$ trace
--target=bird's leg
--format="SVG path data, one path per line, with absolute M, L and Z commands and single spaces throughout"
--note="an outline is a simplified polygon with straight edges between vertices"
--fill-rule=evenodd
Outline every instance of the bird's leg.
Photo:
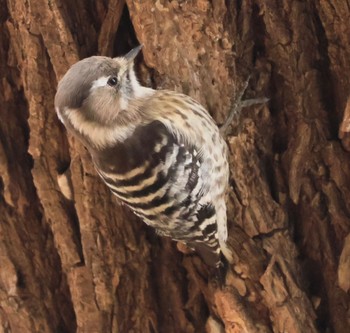
M 228 116 L 225 121 L 223 125 L 220 128 L 220 132 L 224 138 L 225 137 L 226 137 L 229 129 L 232 124 L 233 120 L 239 116 L 242 109 L 253 105 L 266 103 L 269 99 L 267 98 L 258 98 L 252 99 L 242 100 L 244 94 L 248 86 L 250 78 L 250 75 L 247 80 L 245 82 L 243 87 L 238 94 L 232 106 Z

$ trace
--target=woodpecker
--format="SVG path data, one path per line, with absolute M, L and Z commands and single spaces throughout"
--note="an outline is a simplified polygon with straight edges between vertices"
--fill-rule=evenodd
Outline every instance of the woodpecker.
M 130 207 L 132 211 L 161 235 L 184 243 L 196 251 L 209 266 L 218 267 L 222 264 L 221 253 L 230 260 L 230 252 L 226 245 L 227 235 L 227 223 L 225 195 L 228 186 L 229 172 L 226 143 L 221 135 L 218 127 L 205 108 L 189 96 L 169 90 L 155 90 L 140 85 L 134 70 L 134 60 L 142 47 L 138 46 L 122 57 L 112 58 L 100 56 L 93 56 L 79 61 L 69 69 L 59 83 L 55 99 L 55 108 L 59 118 L 68 130 L 85 145 L 89 152 L 98 174 L 116 197 Z

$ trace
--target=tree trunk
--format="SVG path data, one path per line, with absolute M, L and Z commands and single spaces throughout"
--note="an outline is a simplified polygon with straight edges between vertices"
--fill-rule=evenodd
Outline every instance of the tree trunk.
M 323 332 L 350 333 L 350 99 L 350 10 L 347 1 L 231 0 L 190 0 L 186 1 L 118 0 L 77 1 L 61 0 L 0 0 L 0 217 L 0 332 L 90 333 L 125 332 L 159 333 L 280 332 L 296 333 Z M 268 103 L 243 110 L 227 139 L 229 145 L 231 176 L 228 197 L 229 243 L 234 255 L 234 262 L 228 269 L 225 288 L 220 289 L 209 278 L 208 269 L 195 254 L 183 255 L 172 241 L 159 237 L 116 200 L 98 177 L 85 148 L 66 133 L 56 116 L 53 103 L 57 82 L 75 61 L 94 54 L 114 56 L 123 54 L 139 43 L 143 44 L 143 59 L 138 65 L 139 76 L 144 85 L 181 91 L 200 101 L 220 125 L 224 121 L 236 96 L 250 75 L 249 87 L 244 98 L 269 97 Z

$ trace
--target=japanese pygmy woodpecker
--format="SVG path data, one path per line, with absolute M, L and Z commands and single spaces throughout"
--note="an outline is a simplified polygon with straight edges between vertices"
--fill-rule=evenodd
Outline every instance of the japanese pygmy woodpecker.
M 89 57 L 78 62 L 70 68 L 59 83 L 55 101 L 55 107 L 59 118 L 68 130 L 84 144 L 90 153 L 98 174 L 114 194 L 128 206 L 145 222 L 156 229 L 159 234 L 183 242 L 196 251 L 208 265 L 219 268 L 221 252 L 227 257 L 231 254 L 226 246 L 227 234 L 227 224 L 225 194 L 228 185 L 229 171 L 227 159 L 227 146 L 220 134 L 217 126 L 204 107 L 187 95 L 167 90 L 154 90 L 140 85 L 134 71 L 134 59 L 142 47 L 137 47 L 123 57 L 111 58 L 100 56 Z

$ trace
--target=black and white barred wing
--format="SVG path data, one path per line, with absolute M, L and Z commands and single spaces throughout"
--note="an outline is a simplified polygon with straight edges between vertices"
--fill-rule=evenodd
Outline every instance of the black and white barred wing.
M 207 255 L 214 253 L 215 259 L 220 251 L 217 239 L 216 214 L 214 205 L 208 201 L 208 170 L 202 168 L 207 164 L 200 149 L 176 136 L 161 121 L 154 121 L 136 129 L 135 133 L 122 143 L 106 150 L 94 159 L 99 173 L 114 194 L 124 202 L 139 216 L 147 223 L 155 228 L 159 233 L 187 243 L 201 253 L 207 263 L 213 265 L 213 259 Z

